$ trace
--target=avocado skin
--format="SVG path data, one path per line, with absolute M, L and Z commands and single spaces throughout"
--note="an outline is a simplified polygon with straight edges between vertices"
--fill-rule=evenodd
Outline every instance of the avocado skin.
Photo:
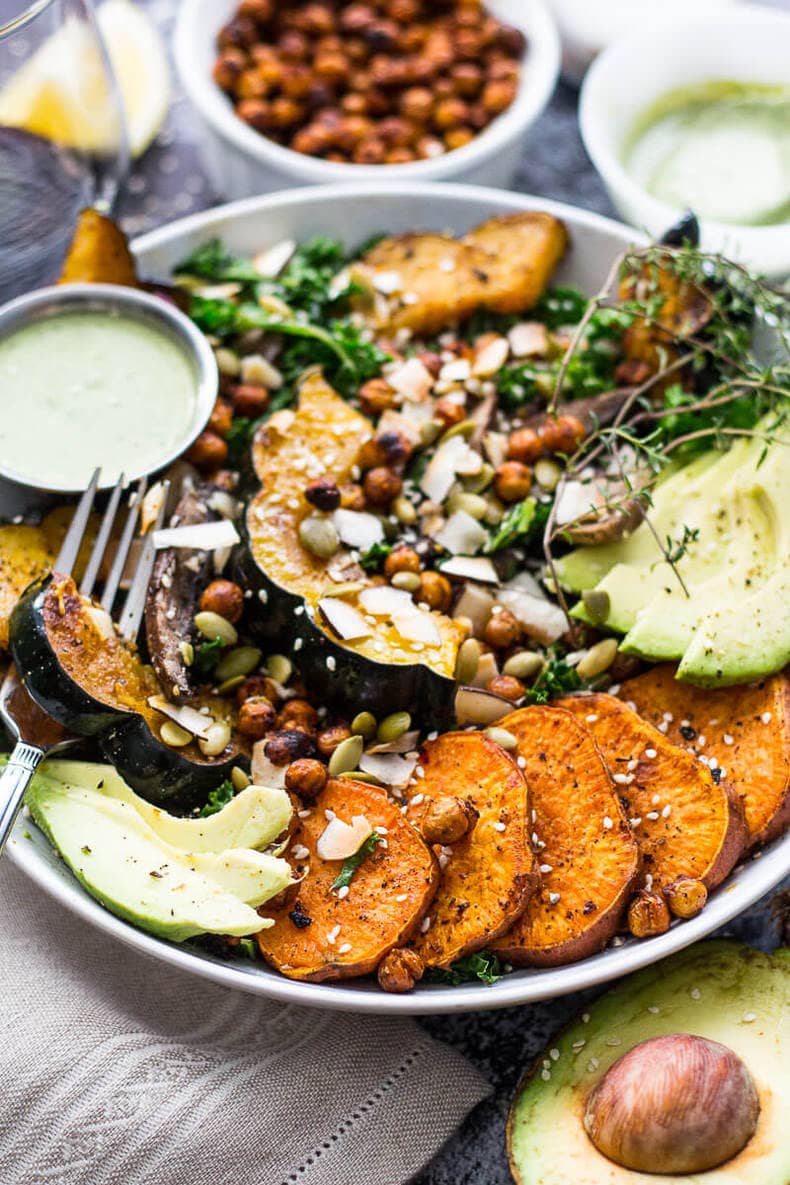
M 519 1083 L 508 1117 L 507 1138 L 511 1170 L 517 1185 L 658 1185 L 788 1185 L 790 1181 L 790 1142 L 785 1134 L 790 1107 L 790 949 L 781 949 L 771 956 L 726 939 L 702 942 L 625 980 L 599 999 L 549 1046 L 560 1055 L 555 1061 L 546 1049 Z M 647 1175 L 621 1168 L 600 1154 L 589 1140 L 581 1124 L 587 1095 L 606 1070 L 631 1047 L 654 1036 L 686 1031 L 715 1040 L 735 1050 L 750 1071 L 760 1094 L 761 1110 L 755 1135 L 739 1155 L 712 1171 L 681 1176 Z M 548 1062 L 550 1078 L 542 1077 Z

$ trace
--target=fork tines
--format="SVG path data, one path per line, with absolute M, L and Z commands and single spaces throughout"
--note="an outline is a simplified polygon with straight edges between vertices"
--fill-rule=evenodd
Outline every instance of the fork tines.
M 162 526 L 168 497 L 169 482 L 164 482 L 164 493 L 155 522 L 143 539 L 142 547 L 119 619 L 119 633 L 125 640 L 132 641 L 138 633 L 144 610 L 147 590 L 155 558 L 153 532 Z M 129 498 L 126 518 L 101 599 L 101 605 L 106 611 L 111 612 L 136 534 L 141 505 L 147 489 L 147 480 L 144 476 L 138 481 Z M 78 504 L 53 569 L 63 575 L 72 574 L 90 518 L 100 477 L 98 467 Z M 111 535 L 126 484 L 125 476 L 121 474 L 110 495 L 79 589 L 82 596 L 91 597 Z

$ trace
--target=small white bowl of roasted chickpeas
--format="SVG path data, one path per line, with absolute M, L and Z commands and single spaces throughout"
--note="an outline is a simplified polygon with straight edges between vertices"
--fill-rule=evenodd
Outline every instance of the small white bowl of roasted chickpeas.
M 559 35 L 544 0 L 291 0 L 182 0 L 175 35 L 175 58 L 181 82 L 203 123 L 202 150 L 217 191 L 232 199 L 296 185 L 388 179 L 453 180 L 509 187 L 523 158 L 526 135 L 551 98 L 559 71 Z

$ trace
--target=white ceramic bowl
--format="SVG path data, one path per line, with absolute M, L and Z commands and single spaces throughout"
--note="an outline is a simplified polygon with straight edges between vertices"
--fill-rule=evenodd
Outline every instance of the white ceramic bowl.
M 489 0 L 489 9 L 502 20 L 520 28 L 529 39 L 521 83 L 515 103 L 468 145 L 435 159 L 397 165 L 365 166 L 330 162 L 300 154 L 279 145 L 252 129 L 236 116 L 228 98 L 213 81 L 212 69 L 216 56 L 215 35 L 234 13 L 238 0 L 181 0 L 174 38 L 174 56 L 180 80 L 202 123 L 201 151 L 216 190 L 228 198 L 241 198 L 297 185 L 340 183 L 420 181 L 451 179 L 507 188 L 516 174 L 528 132 L 546 106 L 554 90 L 559 70 L 559 37 L 545 0 Z
M 738 7 L 723 10 L 714 18 L 685 20 L 652 28 L 615 42 L 594 62 L 585 79 L 580 98 L 580 124 L 585 146 L 617 209 L 628 222 L 656 237 L 677 219 L 680 210 L 653 197 L 631 177 L 621 161 L 624 147 L 637 119 L 657 100 L 677 88 L 718 80 L 790 86 L 790 13 Z M 760 272 L 774 276 L 790 274 L 790 223 L 759 227 L 745 227 L 708 220 L 702 220 L 702 245 L 705 250 L 721 251 Z
M 412 994 L 401 996 L 383 994 L 371 981 L 329 985 L 292 982 L 259 963 L 230 964 L 188 948 L 157 939 L 114 917 L 87 895 L 30 820 L 19 819 L 7 850 L 14 861 L 45 891 L 85 920 L 133 947 L 183 970 L 228 986 L 293 1003 L 360 1012 L 422 1014 L 489 1009 L 527 1003 L 597 985 L 654 962 L 713 931 L 770 891 L 790 870 L 790 834 L 734 872 L 712 896 L 704 911 L 691 921 L 675 923 L 665 935 L 639 942 L 632 940 L 576 964 L 553 969 L 525 969 L 509 975 L 488 988 L 478 983 L 452 987 L 422 983 Z M 576 285 L 590 293 L 598 291 L 616 255 L 639 238 L 629 228 L 595 214 L 543 199 L 468 186 L 404 184 L 384 187 L 369 184 L 294 191 L 241 202 L 184 219 L 139 239 L 134 248 L 144 276 L 163 278 L 184 255 L 206 239 L 219 235 L 236 252 L 251 254 L 284 238 L 306 239 L 317 233 L 340 237 L 349 247 L 380 231 L 400 233 L 416 229 L 465 231 L 492 215 L 527 209 L 543 209 L 563 219 L 571 234 L 571 248 L 555 276 L 555 283 Z M 0 483 L 0 516 L 18 512 L 10 490 Z

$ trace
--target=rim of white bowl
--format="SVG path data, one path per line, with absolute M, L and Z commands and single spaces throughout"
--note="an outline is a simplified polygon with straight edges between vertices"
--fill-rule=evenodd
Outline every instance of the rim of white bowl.
M 602 180 L 615 195 L 622 194 L 632 208 L 641 208 L 658 225 L 672 226 L 682 212 L 679 208 L 656 198 L 635 181 L 624 165 L 608 128 L 606 113 L 609 79 L 616 75 L 624 61 L 641 60 L 645 65 L 645 76 L 650 77 L 650 60 L 664 51 L 671 52 L 672 44 L 680 37 L 703 38 L 709 31 L 709 22 L 699 19 L 690 19 L 681 25 L 658 22 L 647 29 L 621 38 L 599 54 L 587 72 L 580 93 L 578 113 L 580 130 L 585 148 Z M 722 10 L 716 25 L 730 27 L 735 35 L 742 29 L 775 29 L 786 37 L 790 48 L 790 12 L 775 9 L 734 7 Z M 700 224 L 719 237 L 738 239 L 746 249 L 751 242 L 763 245 L 778 233 L 788 234 L 787 223 L 754 226 L 723 222 L 699 215 Z M 634 122 L 644 108 L 634 104 Z M 754 73 L 760 75 L 758 62 Z
M 560 71 L 561 45 L 556 23 L 545 0 L 529 0 L 517 14 L 510 14 L 508 19 L 525 33 L 529 40 L 519 91 L 513 104 L 468 144 L 434 159 L 398 164 L 368 166 L 325 161 L 285 148 L 249 127 L 235 114 L 226 98 L 210 76 L 204 78 L 202 62 L 196 61 L 196 46 L 207 37 L 205 23 L 201 18 L 205 0 L 182 0 L 174 32 L 173 51 L 177 73 L 188 98 L 203 118 L 219 136 L 249 158 L 293 177 L 294 185 L 338 182 L 363 182 L 375 179 L 435 180 L 450 177 L 492 157 L 506 144 L 526 132 L 543 112 L 555 89 Z M 212 40 L 221 22 L 209 30 Z

